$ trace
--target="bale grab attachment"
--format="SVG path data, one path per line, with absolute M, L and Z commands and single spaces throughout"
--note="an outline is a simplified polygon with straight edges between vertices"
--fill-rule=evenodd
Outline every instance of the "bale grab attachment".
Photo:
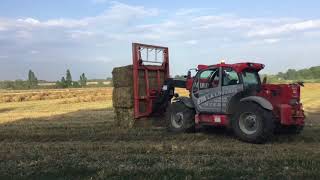
M 149 117 L 153 112 L 153 105 L 161 90 L 164 83 L 169 77 L 169 51 L 167 47 L 156 46 L 136 43 L 132 43 L 133 67 L 133 74 L 134 114 L 134 118 L 137 119 L 144 117 Z

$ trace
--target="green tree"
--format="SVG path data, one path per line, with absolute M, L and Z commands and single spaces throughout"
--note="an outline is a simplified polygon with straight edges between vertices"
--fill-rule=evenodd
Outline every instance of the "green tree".
M 311 67 L 309 70 L 312 72 L 313 78 L 318 79 L 320 79 L 320 66 L 316 66 L 318 67 Z
M 62 80 L 57 82 L 57 86 L 60 88 L 66 88 L 67 86 L 67 85 L 65 77 L 63 77 L 60 79 Z
M 286 79 L 286 74 L 282 72 L 279 72 L 277 75 L 278 78 L 282 79 Z
M 83 73 L 80 77 L 80 85 L 83 87 L 87 85 L 87 79 L 85 75 L 85 73 Z
M 61 80 L 62 83 L 66 83 L 66 81 L 65 77 L 62 77 Z
M 289 69 L 286 74 L 287 74 L 287 79 L 290 80 L 295 80 L 297 77 L 297 73 L 295 72 L 298 72 L 294 69 Z
M 13 81 L 3 81 L 1 84 L 1 89 L 14 89 L 15 85 Z
M 70 70 L 68 69 L 66 72 L 66 77 L 65 82 L 67 86 L 67 87 L 71 87 L 72 85 L 72 78 Z
M 31 70 L 29 70 L 28 75 L 28 86 L 29 88 L 33 88 L 37 86 L 38 86 L 38 80 L 33 71 Z
M 313 67 L 306 69 L 297 70 L 293 69 L 289 69 L 286 73 L 282 73 L 280 72 L 275 76 L 283 80 L 290 80 L 295 81 L 302 80 L 319 80 L 320 78 L 320 66 L 314 66 L 316 67 Z
M 75 88 L 80 88 L 81 87 L 79 83 L 80 82 L 75 82 L 77 81 L 73 82 L 73 85 L 71 85 Z
M 15 80 L 14 83 L 14 89 L 20 89 L 18 90 L 23 89 L 27 89 L 28 87 L 28 83 L 25 81 L 18 79 L 19 80 Z

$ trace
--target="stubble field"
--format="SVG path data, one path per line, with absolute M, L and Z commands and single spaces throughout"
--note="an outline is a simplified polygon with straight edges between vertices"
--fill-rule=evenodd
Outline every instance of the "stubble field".
M 254 145 L 241 142 L 234 138 L 231 132 L 219 129 L 204 130 L 195 134 L 171 134 L 160 128 L 153 128 L 143 129 L 137 128 L 129 130 L 119 129 L 113 124 L 112 99 L 112 88 L 84 89 L 37 91 L 0 91 L 0 179 L 157 179 L 320 179 L 320 84 L 307 84 L 302 93 L 302 98 L 307 116 L 306 127 L 302 134 L 297 136 L 287 135 L 274 136 L 272 142 L 262 145 Z

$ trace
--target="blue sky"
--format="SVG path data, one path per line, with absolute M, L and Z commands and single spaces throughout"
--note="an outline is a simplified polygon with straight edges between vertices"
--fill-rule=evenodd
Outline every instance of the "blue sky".
M 304 68 L 320 64 L 320 53 L 319 49 L 320 41 L 320 1 L 283 0 L 279 1 L 234 0 L 218 1 L 201 0 L 197 1 L 145 1 L 141 0 L 121 1 L 99 0 L 68 0 L 64 1 L 42 0 L 2 0 L 0 8 L 0 79 L 25 79 L 28 69 L 33 69 L 39 79 L 56 80 L 62 76 L 68 67 L 76 78 L 84 71 L 89 78 L 105 78 L 111 75 L 112 67 L 131 64 L 131 42 L 139 42 L 169 46 L 170 50 L 171 66 L 172 75 L 185 73 L 190 68 L 194 67 L 198 64 L 214 64 L 223 59 L 230 63 L 245 61 L 261 62 L 267 65 L 263 73 L 274 73 L 292 68 Z

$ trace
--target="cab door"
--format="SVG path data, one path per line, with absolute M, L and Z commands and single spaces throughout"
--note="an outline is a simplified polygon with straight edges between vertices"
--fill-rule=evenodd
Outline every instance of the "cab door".
M 208 69 L 198 72 L 195 79 L 193 83 L 192 92 L 192 99 L 195 105 L 197 112 L 204 113 L 220 113 L 221 111 L 222 104 L 221 89 L 221 79 L 220 81 L 221 73 L 221 68 L 211 68 L 213 69 Z
M 240 80 L 239 75 L 233 68 L 229 67 L 224 67 L 223 69 L 222 67 L 222 72 L 221 79 L 222 83 L 221 93 L 222 101 L 222 105 L 221 109 L 222 113 L 226 114 L 228 112 L 228 108 L 230 104 L 230 103 L 234 103 L 236 102 L 231 102 L 232 98 L 237 95 L 239 95 L 239 93 L 243 91 L 243 84 L 240 83 Z

